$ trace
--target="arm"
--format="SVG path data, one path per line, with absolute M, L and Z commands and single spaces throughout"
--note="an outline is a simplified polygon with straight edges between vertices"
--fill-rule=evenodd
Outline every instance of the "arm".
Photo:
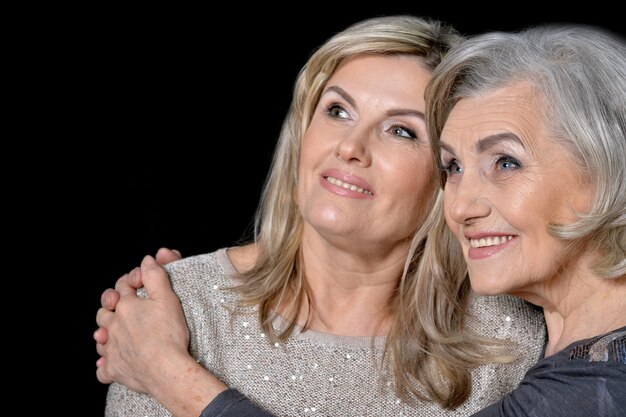
M 96 332 L 97 350 L 102 357 L 97 362 L 97 378 L 102 383 L 118 382 L 135 391 L 149 394 L 176 416 L 198 416 L 202 410 L 214 397 L 227 387 L 194 360 L 188 352 L 189 335 L 180 302 L 171 288 L 166 271 L 153 261 L 153 257 L 145 257 L 141 266 L 118 280 L 115 292 L 108 291 L 103 294 L 103 305 L 112 306 L 113 311 L 103 307 L 97 313 L 97 324 L 102 327 Z M 143 284 L 148 295 L 146 299 L 138 297 L 135 290 Z
M 257 406 L 241 393 L 235 389 L 227 389 L 219 394 L 202 412 L 201 417 L 209 417 L 213 416 L 226 417 L 275 417 L 275 416 Z
M 506 395 L 499 401 L 472 415 L 476 417 L 548 416 L 555 417 L 590 416 L 616 417 L 621 416 L 626 408 L 626 363 L 621 363 L 607 355 L 610 359 L 593 361 L 586 358 L 570 358 L 572 347 L 559 351 L 556 355 L 542 359 L 537 365 L 530 369 L 518 387 Z M 617 340 L 615 345 L 619 346 L 621 341 Z M 622 339 L 622 347 L 626 340 Z
M 235 416 L 265 417 L 270 416 L 236 390 L 227 390 L 226 386 L 192 358 L 188 352 L 189 335 L 180 302 L 170 285 L 167 272 L 155 262 L 152 257 L 146 256 L 141 266 L 118 280 L 115 290 L 107 290 L 102 294 L 102 307 L 97 313 L 97 322 L 100 327 L 94 334 L 97 344 L 97 350 L 101 357 L 97 362 L 97 378 L 102 383 L 118 382 L 135 391 L 149 394 L 174 415 L 182 417 L 219 415 L 224 417 Z M 156 257 L 161 262 L 167 262 L 181 258 L 179 254 L 160 250 Z M 144 285 L 148 298 L 138 297 L 135 290 Z

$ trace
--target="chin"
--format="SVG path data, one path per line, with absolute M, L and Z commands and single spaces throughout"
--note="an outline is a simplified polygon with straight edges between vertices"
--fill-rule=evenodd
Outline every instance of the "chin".
M 501 289 L 500 289 L 497 282 L 487 281 L 473 280 L 470 278 L 471 287 L 474 292 L 479 295 L 488 296 L 499 295 L 505 292 Z

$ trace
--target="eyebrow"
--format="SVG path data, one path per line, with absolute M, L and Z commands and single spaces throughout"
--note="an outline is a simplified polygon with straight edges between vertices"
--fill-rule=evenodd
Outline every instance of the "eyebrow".
M 393 109 L 388 111 L 387 114 L 389 116 L 414 116 L 420 118 L 420 119 L 425 121 L 425 116 L 423 112 L 411 109 L 405 109 L 401 108 L 399 109 Z
M 343 89 L 341 87 L 335 86 L 328 86 L 322 95 L 324 95 L 330 91 L 332 91 L 336 93 L 342 97 L 345 100 L 353 107 L 358 109 L 356 102 L 352 96 Z
M 425 120 L 425 116 L 423 112 L 413 109 L 399 108 L 397 109 L 391 109 L 386 112 L 387 116 L 412 116 L 420 118 L 421 120 Z M 358 109 L 356 101 L 352 96 L 339 86 L 334 86 L 334 85 L 326 88 L 322 95 L 326 94 L 327 92 L 332 91 L 339 95 L 354 108 Z
M 501 142 L 507 141 L 514 142 L 518 144 L 524 148 L 524 145 L 520 138 L 516 135 L 512 133 L 508 132 L 504 132 L 488 136 L 479 140 L 476 145 L 476 149 L 479 153 L 485 151 Z
M 495 146 L 499 143 L 506 141 L 513 142 L 518 144 L 523 147 L 524 147 L 522 140 L 516 135 L 512 133 L 508 132 L 499 133 L 487 136 L 479 140 L 476 144 L 476 149 L 478 153 L 484 152 L 490 148 Z M 439 144 L 440 148 L 452 154 L 455 153 L 452 147 L 446 143 L 440 142 Z

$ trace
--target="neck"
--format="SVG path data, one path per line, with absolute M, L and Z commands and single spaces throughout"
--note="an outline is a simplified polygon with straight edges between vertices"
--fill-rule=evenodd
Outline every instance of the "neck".
M 347 251 L 337 247 L 315 247 L 305 240 L 303 244 L 303 254 L 309 298 L 309 303 L 303 303 L 299 318 L 299 324 L 306 325 L 309 329 L 337 335 L 367 337 L 384 335 L 388 333 L 392 317 L 390 305 L 404 268 L 408 247 L 399 245 L 386 251 L 379 248 L 366 253 L 361 252 Z
M 540 304 L 543 308 L 548 332 L 548 343 L 546 347 L 546 356 L 553 354 L 563 349 L 572 343 L 606 333 L 626 325 L 626 277 L 618 279 L 607 279 L 594 277 L 585 281 L 583 285 L 569 285 L 569 291 L 560 292 L 560 297 L 545 298 Z
M 390 301 L 395 285 L 364 285 L 358 288 L 347 289 L 343 287 L 313 284 L 310 290 L 310 304 L 304 303 L 299 317 L 306 322 L 307 329 L 344 336 L 363 337 L 381 336 L 388 334 L 392 318 Z

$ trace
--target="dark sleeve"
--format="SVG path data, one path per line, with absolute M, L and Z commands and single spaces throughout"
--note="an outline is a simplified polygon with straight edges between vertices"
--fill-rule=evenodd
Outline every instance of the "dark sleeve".
M 572 361 L 566 367 L 547 363 L 542 366 L 531 368 L 517 388 L 497 402 L 473 415 L 471 417 L 565 417 L 584 416 L 623 417 L 626 409 L 626 365 L 618 363 Z
M 204 409 L 199 417 L 275 417 L 275 416 L 256 405 L 249 399 L 237 390 L 231 388 L 222 392 L 211 401 L 208 406 Z

